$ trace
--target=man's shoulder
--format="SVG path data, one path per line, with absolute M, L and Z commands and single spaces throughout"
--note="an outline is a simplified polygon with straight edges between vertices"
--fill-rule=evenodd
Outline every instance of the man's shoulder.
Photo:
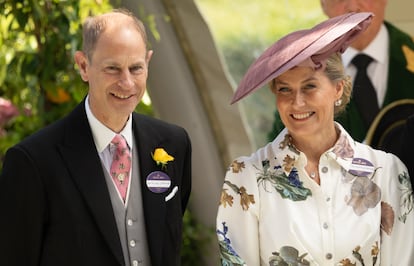
M 19 144 L 25 146 L 32 146 L 36 147 L 41 145 L 42 146 L 50 146 L 62 140 L 65 135 L 70 135 L 72 131 L 77 131 L 79 123 L 87 124 L 86 114 L 84 114 L 84 110 L 80 104 L 70 112 L 64 116 L 57 120 L 48 124 L 34 132 L 30 135 L 24 138 Z M 84 119 L 81 118 L 84 117 Z
M 182 127 L 176 124 L 150 116 L 137 113 L 133 113 L 133 120 L 134 126 L 136 126 L 143 129 L 150 130 L 165 131 L 169 132 L 170 131 L 176 131 L 180 132 L 185 131 Z
M 399 28 L 393 24 L 387 21 L 384 22 L 384 23 L 389 33 L 390 41 L 392 43 L 405 44 L 411 46 L 409 47 L 414 47 L 414 40 L 412 36 L 408 33 Z

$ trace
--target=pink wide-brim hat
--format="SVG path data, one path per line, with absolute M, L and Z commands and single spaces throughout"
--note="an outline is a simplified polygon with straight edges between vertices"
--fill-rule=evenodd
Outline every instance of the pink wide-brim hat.
M 343 53 L 353 40 L 369 26 L 372 20 L 373 14 L 369 12 L 363 12 L 359 13 L 349 13 L 326 20 L 310 29 L 302 30 L 291 33 L 283 37 L 266 50 L 249 68 L 240 83 L 231 101 L 232 104 L 238 101 L 288 70 L 298 65 L 305 64 L 312 66 L 316 69 L 320 68 L 328 57 L 332 54 L 338 52 Z

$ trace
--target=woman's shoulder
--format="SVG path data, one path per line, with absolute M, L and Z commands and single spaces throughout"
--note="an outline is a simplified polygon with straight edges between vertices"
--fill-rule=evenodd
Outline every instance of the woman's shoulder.
M 253 152 L 249 155 L 241 156 L 235 159 L 234 161 L 243 162 L 246 166 L 251 165 L 255 167 L 259 167 L 270 162 L 272 164 L 280 164 L 287 155 L 294 157 L 300 153 L 293 147 L 291 147 L 290 136 L 284 129 L 274 140 L 259 148 Z
M 391 173 L 395 172 L 397 174 L 403 173 L 406 169 L 405 165 L 402 162 L 399 157 L 392 153 L 387 152 L 377 149 L 371 147 L 363 143 L 356 143 L 355 150 L 354 161 L 356 157 L 364 159 L 368 163 L 372 164 L 375 169 L 382 169 L 381 173 L 382 172 L 387 173 Z

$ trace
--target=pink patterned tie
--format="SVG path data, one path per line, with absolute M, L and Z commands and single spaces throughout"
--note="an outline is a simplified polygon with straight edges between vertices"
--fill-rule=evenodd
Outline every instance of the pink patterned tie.
M 110 170 L 110 173 L 125 203 L 127 191 L 129 180 L 129 175 L 131 167 L 131 156 L 130 151 L 125 140 L 121 135 L 117 134 L 111 142 L 115 145 L 116 149 L 113 156 L 113 159 Z

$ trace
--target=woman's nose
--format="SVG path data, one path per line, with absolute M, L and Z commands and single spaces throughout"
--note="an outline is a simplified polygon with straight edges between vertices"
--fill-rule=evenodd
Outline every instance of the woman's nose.
M 298 92 L 293 95 L 293 100 L 292 104 L 297 106 L 301 106 L 304 105 L 305 101 L 303 93 L 299 92 Z

